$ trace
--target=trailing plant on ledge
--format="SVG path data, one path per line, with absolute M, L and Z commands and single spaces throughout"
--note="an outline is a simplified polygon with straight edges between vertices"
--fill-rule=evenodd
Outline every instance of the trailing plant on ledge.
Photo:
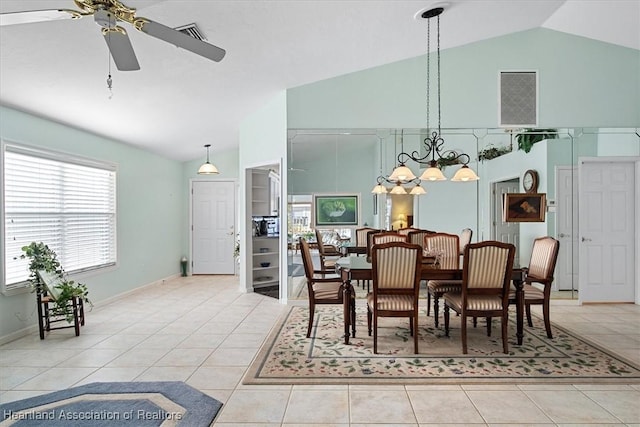
M 490 144 L 485 148 L 478 152 L 478 161 L 490 160 L 499 157 L 512 151 L 512 147 L 503 146 L 499 147 L 496 147 Z
M 556 129 L 524 129 L 523 133 L 518 133 L 516 136 L 516 140 L 518 144 L 518 149 L 522 150 L 526 153 L 529 153 L 533 145 L 538 142 L 547 139 L 554 139 L 558 137 Z
M 59 261 L 56 253 L 45 244 L 41 242 L 33 242 L 26 246 L 22 247 L 23 253 L 20 258 L 28 258 L 30 261 L 29 267 L 30 275 L 28 280 L 32 288 L 32 292 L 44 293 L 46 288 L 39 276 L 36 272 L 43 270 L 56 275 L 61 279 L 59 284 L 54 287 L 60 292 L 55 301 L 55 305 L 52 310 L 54 315 L 64 316 L 68 322 L 72 322 L 74 317 L 72 304 L 71 304 L 73 297 L 78 297 L 91 306 L 92 304 L 88 297 L 88 290 L 85 284 L 78 283 L 67 279 L 66 274 Z

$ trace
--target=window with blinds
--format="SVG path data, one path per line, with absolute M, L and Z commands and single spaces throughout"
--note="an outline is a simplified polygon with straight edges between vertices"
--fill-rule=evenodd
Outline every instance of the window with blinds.
M 3 290 L 8 291 L 25 286 L 29 273 L 28 268 L 29 260 L 20 258 L 23 252 L 21 248 L 32 242 L 43 242 L 56 252 L 63 268 L 69 273 L 104 267 L 115 264 L 116 260 L 116 173 L 114 165 L 6 144 L 3 158 L 4 180 L 4 227 L 3 231 L 4 251 L 4 272 Z

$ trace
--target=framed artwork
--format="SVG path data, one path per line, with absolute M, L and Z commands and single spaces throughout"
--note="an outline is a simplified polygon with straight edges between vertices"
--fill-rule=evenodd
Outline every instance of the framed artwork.
M 503 221 L 508 222 L 544 222 L 546 210 L 546 193 L 508 193 L 503 195 Z
M 345 194 L 315 194 L 313 197 L 313 222 L 316 227 L 359 226 L 359 221 L 360 208 L 359 201 L 359 195 Z

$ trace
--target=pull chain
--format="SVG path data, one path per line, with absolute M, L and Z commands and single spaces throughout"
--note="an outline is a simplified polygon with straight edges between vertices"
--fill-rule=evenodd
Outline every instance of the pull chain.
M 110 41 L 110 37 L 111 31 L 109 31 L 108 37 L 108 41 L 109 39 L 107 54 L 108 52 L 108 77 L 106 81 L 108 90 L 109 90 L 109 95 L 108 99 L 112 99 L 113 95 L 112 84 L 113 83 L 111 73 L 111 56 L 109 48 L 110 45 L 111 47 Z

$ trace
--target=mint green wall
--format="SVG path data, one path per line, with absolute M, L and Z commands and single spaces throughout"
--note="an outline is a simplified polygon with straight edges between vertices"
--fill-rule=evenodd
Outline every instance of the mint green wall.
M 135 148 L 131 146 L 4 107 L 0 107 L 0 132 L 4 141 L 22 143 L 117 164 L 117 244 L 118 262 L 115 268 L 97 272 L 87 273 L 76 279 L 88 285 L 91 300 L 98 302 L 147 284 L 179 273 L 179 260 L 182 254 L 182 227 L 183 206 L 182 164 Z M 28 293 L 8 297 L 0 294 L 0 338 L 35 325 L 35 297 Z
M 240 198 L 238 202 L 240 217 L 246 223 L 239 225 L 240 239 L 240 290 L 250 290 L 247 280 L 247 275 L 251 273 L 251 263 L 246 263 L 247 253 L 251 253 L 252 244 L 251 237 L 246 231 L 251 229 L 251 213 L 247 206 L 246 196 L 252 194 L 247 191 L 247 170 L 253 167 L 283 163 L 283 169 L 286 169 L 287 147 L 287 93 L 283 91 L 277 94 L 262 107 L 249 116 L 242 122 L 240 127 L 239 158 Z M 286 253 L 286 239 L 280 238 L 281 260 L 280 265 L 281 283 L 286 282 Z M 286 194 L 287 182 L 286 174 L 281 174 L 281 194 Z M 285 212 L 283 201 L 284 197 L 280 197 L 280 212 Z
M 640 123 L 640 51 L 600 42 L 547 29 L 534 29 L 442 51 L 442 128 L 492 128 L 498 126 L 498 71 L 503 70 L 537 70 L 539 74 L 539 127 L 638 127 Z M 426 60 L 422 56 L 302 86 L 288 91 L 288 120 L 290 128 L 413 128 L 426 126 Z

